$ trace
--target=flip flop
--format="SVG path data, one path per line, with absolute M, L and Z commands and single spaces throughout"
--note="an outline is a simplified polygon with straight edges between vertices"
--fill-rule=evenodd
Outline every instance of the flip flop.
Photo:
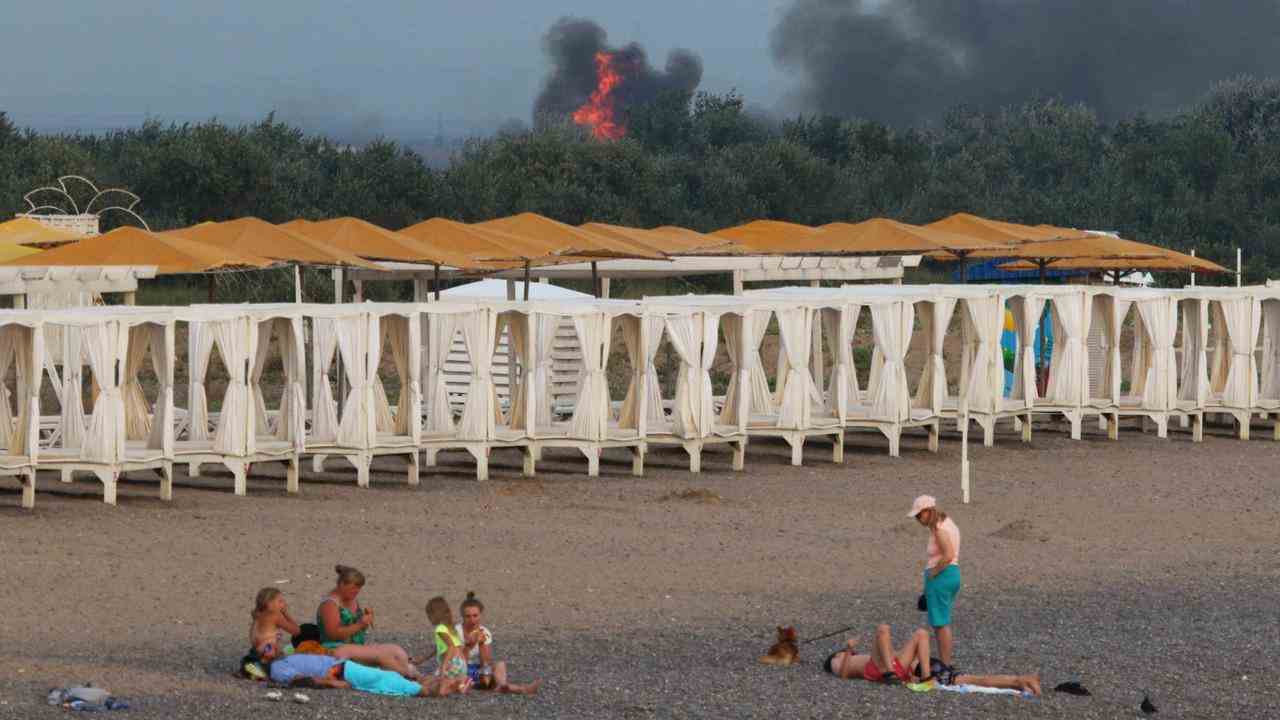
M 1055 692 L 1060 692 L 1080 696 L 1091 696 L 1091 692 L 1077 681 L 1062 682 L 1054 688 Z

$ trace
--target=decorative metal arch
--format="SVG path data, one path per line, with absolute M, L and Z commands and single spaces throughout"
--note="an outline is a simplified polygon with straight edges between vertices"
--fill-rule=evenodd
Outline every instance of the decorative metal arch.
M 100 218 L 109 211 L 117 211 L 125 213 L 139 222 L 145 229 L 150 230 L 149 225 L 134 209 L 141 200 L 139 196 L 124 188 L 111 188 L 101 189 L 92 181 L 80 175 L 64 175 L 57 178 L 57 186 L 43 186 L 30 191 L 22 197 L 30 205 L 26 214 L 38 214 L 42 211 L 55 211 L 60 214 L 75 215 L 94 215 Z M 66 199 L 72 209 L 70 213 L 63 206 L 49 203 L 37 204 L 33 197 L 43 193 L 53 193 Z M 84 184 L 92 195 L 82 211 L 71 192 L 69 185 Z M 105 205 L 95 212 L 93 208 L 102 198 L 114 194 L 123 195 L 128 203 Z

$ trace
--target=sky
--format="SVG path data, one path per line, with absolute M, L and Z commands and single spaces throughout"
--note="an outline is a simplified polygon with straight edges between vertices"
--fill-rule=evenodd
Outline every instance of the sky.
M 608 30 L 610 45 L 641 42 L 656 67 L 664 66 L 668 50 L 681 47 L 695 51 L 704 61 L 702 89 L 720 93 L 736 87 L 751 104 L 774 111 L 785 99 L 790 81 L 770 59 L 769 34 L 789 0 L 362 0 L 255 0 L 175 0 L 48 1 L 9 6 L 0 25 L 0 109 L 20 126 L 57 131 L 90 131 L 139 125 L 146 117 L 174 123 L 216 118 L 232 124 L 257 121 L 274 109 L 279 118 L 350 141 L 381 135 L 411 142 L 435 136 L 439 119 L 449 137 L 489 133 L 514 118 L 529 123 L 532 105 L 549 67 L 541 45 L 544 32 L 562 15 L 593 19 Z

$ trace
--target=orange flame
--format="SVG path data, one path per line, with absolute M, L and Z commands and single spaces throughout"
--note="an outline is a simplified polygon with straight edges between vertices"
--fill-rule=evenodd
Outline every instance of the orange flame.
M 613 93 L 624 78 L 614 63 L 614 56 L 609 53 L 601 51 L 595 54 L 597 77 L 597 85 L 586 103 L 576 110 L 571 117 L 577 125 L 590 127 L 593 136 L 599 140 L 618 140 L 626 134 L 627 127 L 616 119 L 615 99 Z

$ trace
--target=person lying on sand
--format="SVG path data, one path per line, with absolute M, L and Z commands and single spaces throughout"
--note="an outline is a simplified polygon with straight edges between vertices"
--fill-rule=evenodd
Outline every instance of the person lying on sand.
M 883 624 L 878 626 L 873 647 L 868 655 L 855 653 L 858 641 L 855 637 L 846 640 L 846 648 L 830 655 L 824 663 L 824 670 L 840 678 L 849 679 L 863 679 L 873 682 L 909 682 L 930 678 L 930 657 L 929 634 L 924 628 L 917 629 L 906 643 L 895 652 L 893 648 L 890 626 Z M 979 675 L 949 671 L 934 679 L 947 685 L 972 685 L 984 687 L 1013 689 L 1039 696 L 1041 689 L 1038 675 Z
M 525 685 L 509 682 L 506 662 L 493 660 L 493 635 L 482 623 L 483 603 L 470 591 L 459 608 L 463 621 L 455 626 L 455 632 L 462 640 L 462 652 L 466 660 L 467 675 L 478 689 L 495 690 L 500 693 L 535 694 L 541 685 L 541 679 Z
M 470 688 L 470 683 L 464 677 L 461 681 L 443 678 L 433 678 L 420 683 L 406 678 L 396 672 L 365 666 L 350 660 L 343 660 L 325 655 L 293 654 L 279 659 L 271 664 L 270 673 L 271 680 L 279 685 L 290 686 L 304 685 L 325 688 L 348 689 L 375 694 L 406 697 L 441 697 L 457 692 L 466 693 Z

